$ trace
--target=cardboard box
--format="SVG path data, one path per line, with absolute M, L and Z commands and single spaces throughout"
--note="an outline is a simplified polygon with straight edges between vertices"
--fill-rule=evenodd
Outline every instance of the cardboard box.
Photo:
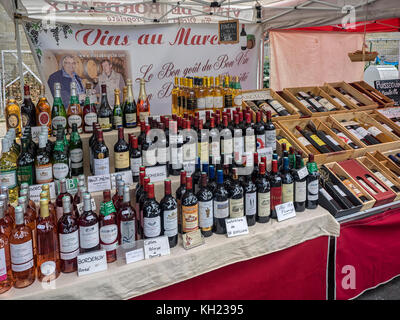
M 371 100 L 378 104 L 379 107 L 390 107 L 394 106 L 395 102 L 391 99 L 383 94 L 379 91 L 364 81 L 360 81 L 356 82 L 353 82 L 349 84 L 362 93 L 364 93 L 369 96 Z
M 368 169 L 363 165 L 355 159 L 350 160 L 342 161 L 338 163 L 342 168 L 360 184 L 361 184 L 366 191 L 376 200 L 375 206 L 383 205 L 391 202 L 395 199 L 397 195 L 389 188 Z M 379 185 L 381 190 L 368 179 L 370 176 L 374 182 Z

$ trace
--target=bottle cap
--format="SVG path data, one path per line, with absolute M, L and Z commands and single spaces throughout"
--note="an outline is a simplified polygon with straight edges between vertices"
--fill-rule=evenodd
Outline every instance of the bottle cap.
M 24 224 L 24 219 L 23 208 L 21 206 L 17 206 L 15 209 L 15 221 L 16 225 L 20 225 Z
M 70 206 L 71 208 L 71 201 L 69 196 L 64 196 L 62 199 L 63 209 L 64 213 L 70 213 L 71 211 Z

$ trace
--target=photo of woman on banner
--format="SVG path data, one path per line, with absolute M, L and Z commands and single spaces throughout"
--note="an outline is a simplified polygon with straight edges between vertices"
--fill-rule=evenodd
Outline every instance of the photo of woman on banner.
M 85 90 L 81 79 L 76 72 L 76 63 L 72 55 L 65 55 L 62 59 L 60 64 L 62 68 L 49 76 L 48 81 L 48 85 L 54 98 L 54 84 L 58 82 L 61 84 L 61 95 L 64 106 L 66 107 L 69 105 L 70 95 L 70 87 L 72 81 L 76 82 L 77 92 L 80 101 L 83 101 L 84 99 Z
M 122 74 L 114 70 L 113 71 L 113 66 L 112 62 L 108 59 L 103 59 L 101 62 L 102 72 L 98 78 L 98 82 L 95 88 L 96 93 L 100 94 L 101 85 L 105 84 L 107 89 L 107 96 L 110 106 L 114 106 L 114 98 L 115 100 L 114 91 L 115 89 L 119 89 L 122 94 L 124 85 L 125 87 L 125 82 Z

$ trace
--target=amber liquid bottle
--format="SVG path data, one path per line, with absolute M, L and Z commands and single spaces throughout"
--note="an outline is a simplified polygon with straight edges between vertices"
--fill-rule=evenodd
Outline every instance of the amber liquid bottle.
M 45 87 L 43 84 L 41 87 L 41 96 L 36 106 L 36 122 L 38 126 L 47 126 L 48 128 L 48 134 L 50 137 L 51 133 L 51 107 L 47 100 L 45 96 Z
M 118 235 L 117 216 L 115 208 L 111 199 L 111 194 L 110 190 L 104 190 L 103 193 L 103 201 L 104 201 L 101 205 L 99 220 L 100 222 L 100 239 L 101 249 L 105 250 L 106 252 L 107 263 L 111 263 L 117 260 L 117 256 L 116 251 L 118 243 Z
M 4 203 L 0 201 L 0 294 L 1 294 L 7 291 L 12 287 L 13 283 L 11 264 L 10 252 L 9 237 L 11 233 L 11 228 L 4 220 L 5 215 L 4 208 Z
M 47 282 L 55 280 L 60 274 L 60 263 L 59 256 L 57 227 L 49 213 L 48 200 L 43 198 L 40 202 L 40 215 L 37 227 L 37 261 L 38 279 L 42 282 Z
M 150 114 L 150 105 L 148 97 L 146 93 L 145 86 L 145 81 L 144 79 L 140 79 L 140 89 L 137 104 L 137 115 L 139 119 L 139 121 L 145 121 L 146 119 Z
M 14 97 L 9 97 L 5 110 L 5 115 L 7 131 L 13 127 L 16 131 L 16 135 L 19 136 L 21 135 L 21 113 L 20 108 L 17 103 Z
M 32 233 L 31 229 L 27 226 L 24 225 L 23 207 L 17 206 L 15 210 L 16 226 L 12 231 L 9 239 L 10 245 L 11 264 L 14 281 L 14 287 L 19 288 L 23 288 L 32 284 L 35 280 L 35 272 L 33 248 Z

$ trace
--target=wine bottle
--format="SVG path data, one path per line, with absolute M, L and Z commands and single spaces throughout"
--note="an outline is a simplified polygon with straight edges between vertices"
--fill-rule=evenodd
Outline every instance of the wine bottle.
M 224 186 L 224 178 L 222 170 L 217 170 L 217 186 L 216 190 L 214 194 L 214 232 L 217 234 L 226 234 L 226 226 L 225 221 L 229 216 L 229 200 L 228 196 L 229 196 L 228 192 Z
M 327 146 L 325 142 L 324 142 L 316 135 L 312 133 L 302 129 L 298 126 L 296 126 L 297 131 L 298 131 L 311 143 L 313 147 L 319 151 L 321 153 L 330 153 L 331 151 Z
M 10 249 L 9 237 L 13 228 L 14 227 L 9 225 L 5 220 L 4 203 L 0 201 L 0 260 L 2 264 L 0 271 L 0 294 L 1 294 L 7 291 L 11 288 L 13 284 L 13 280 L 11 264 Z
M 241 50 L 246 50 L 247 48 L 247 34 L 245 30 L 245 26 L 246 25 L 242 24 L 242 29 L 240 35 L 240 42 Z
M 82 111 L 81 107 L 79 103 L 79 99 L 77 93 L 77 86 L 75 81 L 70 82 L 70 88 L 71 92 L 70 101 L 67 111 L 67 114 L 68 130 L 70 134 L 72 132 L 73 124 L 76 124 L 78 133 L 82 133 L 82 127 L 83 123 L 82 118 Z
M 283 160 L 283 166 L 281 175 L 282 181 L 282 203 L 293 202 L 294 202 L 294 180 L 290 172 L 289 165 L 289 161 L 288 157 L 284 157 Z
M 25 182 L 29 184 L 30 185 L 34 184 L 35 178 L 34 172 L 35 160 L 34 155 L 29 152 L 28 145 L 29 141 L 25 138 L 21 138 L 22 147 L 22 151 L 19 156 L 17 160 L 17 172 L 18 184 L 20 185 Z
M 170 248 L 175 247 L 178 241 L 178 205 L 176 199 L 172 196 L 171 187 L 171 180 L 167 178 L 164 182 L 164 194 L 165 194 L 163 198 L 160 202 L 161 212 L 161 222 L 162 234 L 168 237 L 169 244 Z
M 276 129 L 271 120 L 271 113 L 269 112 L 267 112 L 267 121 L 264 126 L 265 132 L 265 145 L 267 148 L 271 148 L 274 153 L 276 150 Z
M 198 230 L 199 226 L 198 225 L 199 215 L 198 200 L 193 191 L 192 177 L 186 177 L 186 191 L 183 195 L 181 200 L 182 210 L 182 232 L 185 233 L 193 231 Z
M 29 85 L 24 85 L 24 99 L 21 105 L 21 110 L 22 126 L 24 127 L 28 126 L 32 127 L 36 126 L 36 109 L 31 99 L 30 90 L 30 89 Z
M 296 212 L 302 212 L 306 209 L 307 189 L 307 181 L 308 171 L 304 164 L 303 160 L 301 155 L 296 155 L 295 165 L 294 180 L 294 205 Z
M 83 197 L 83 214 L 78 218 L 79 233 L 80 249 L 80 253 L 84 253 L 98 250 L 100 249 L 99 228 L 99 220 L 96 213 L 92 211 L 91 198 L 89 193 L 85 193 Z
M 80 137 L 78 132 L 76 123 L 73 123 L 72 128 L 72 132 L 70 137 L 69 148 L 69 153 L 71 169 L 71 176 L 78 176 L 84 173 L 83 166 L 83 152 L 82 141 Z
M 311 130 L 310 131 L 317 135 L 331 150 L 335 152 L 339 151 L 343 151 L 344 149 L 340 146 L 338 142 L 334 140 L 331 136 L 327 134 L 323 131 L 322 130 L 318 130 L 314 125 L 309 123 L 308 125 L 307 123 L 307 128 Z M 318 140 L 316 140 L 317 142 L 318 144 Z
M 136 219 L 137 215 L 135 210 L 132 206 L 130 202 L 130 193 L 129 186 L 124 186 L 123 195 L 123 201 L 118 211 L 119 236 L 119 244 L 125 247 L 130 247 L 134 246 L 135 242 L 138 238 L 136 234 L 136 230 L 138 230 L 138 225 L 139 221 Z
M 112 130 L 113 118 L 113 111 L 110 106 L 107 97 L 107 88 L 105 84 L 101 84 L 101 101 L 100 106 L 98 112 L 98 122 L 104 132 L 107 132 Z
M 365 196 L 350 180 L 343 176 L 338 176 L 344 185 L 357 197 L 363 202 L 369 201 L 368 200 Z
M 55 179 L 60 180 L 64 178 L 70 178 L 69 158 L 68 153 L 65 147 L 64 138 L 64 134 L 63 129 L 60 124 L 57 129 L 57 138 L 52 155 L 53 175 Z
M 271 212 L 271 202 L 270 204 L 271 196 L 271 187 L 266 175 L 266 165 L 263 161 L 259 165 L 259 171 L 258 176 L 256 180 L 257 194 L 257 208 L 256 213 L 257 211 L 256 218 L 257 222 L 261 223 L 265 223 L 270 220 Z
M 396 186 L 387 178 L 380 172 L 375 169 L 371 169 L 371 170 L 374 174 L 377 177 L 388 187 L 390 188 L 396 193 L 400 192 L 399 188 Z M 384 192 L 387 190 L 383 191 Z
M 121 106 L 120 99 L 120 91 L 119 89 L 115 89 L 114 92 L 114 100 L 113 119 L 112 128 L 115 130 L 123 126 L 123 110 Z
M 175 176 L 180 174 L 183 167 L 183 138 L 181 134 L 178 134 L 178 129 L 176 121 L 170 121 L 170 136 L 169 140 L 170 148 L 170 161 L 169 168 L 170 174 Z
M 332 127 L 331 130 L 341 139 L 352 148 L 355 149 L 359 149 L 360 147 L 353 142 L 349 137 L 342 132 L 337 129 Z
M 150 126 L 146 124 L 146 130 L 145 128 L 146 136 L 146 137 L 141 147 L 142 154 L 143 160 L 143 165 L 146 167 L 150 167 L 156 165 L 156 149 L 157 151 L 155 144 L 154 145 L 152 140 L 151 142 L 149 135 L 148 137 L 148 134 L 150 130 Z
M 127 143 L 124 139 L 124 129 L 122 126 L 118 126 L 118 140 L 115 144 L 114 146 L 115 164 L 115 172 L 125 171 L 130 169 L 129 147 Z
M 58 196 L 57 196 L 55 205 L 57 217 L 56 222 L 60 219 L 63 213 L 63 205 L 62 198 L 66 196 L 70 198 L 70 201 L 72 204 L 73 200 L 72 195 L 69 193 L 67 191 L 66 179 L 64 178 L 60 180 L 60 190 Z
M 129 128 L 133 128 L 137 126 L 137 106 L 134 98 L 131 79 L 127 79 L 127 97 L 126 102 L 124 106 L 123 113 L 123 123 L 124 127 Z
M 107 263 L 111 263 L 117 260 L 117 255 L 116 251 L 118 243 L 119 233 L 118 235 L 117 216 L 117 212 L 115 208 L 111 199 L 111 195 L 110 190 L 103 190 L 103 201 L 100 206 L 99 225 L 99 231 L 100 243 L 101 249 L 106 250 L 106 255 Z
M 244 216 L 244 191 L 242 186 L 239 182 L 237 170 L 237 168 L 233 168 L 233 176 L 231 188 L 229 191 L 229 217 L 232 218 L 238 218 Z
M 133 182 L 138 182 L 139 180 L 139 169 L 141 165 L 142 167 L 142 156 L 141 152 L 138 147 L 138 141 L 136 136 L 131 134 L 130 139 L 130 152 L 129 150 L 130 156 L 130 166 L 132 173 Z
M 137 115 L 140 121 L 146 121 L 147 118 L 150 114 L 150 105 L 148 97 L 146 93 L 145 86 L 145 81 L 144 79 L 140 79 L 140 89 L 137 104 Z
M 225 114 L 223 117 L 223 129 L 220 131 L 221 155 L 223 154 L 225 156 L 232 155 L 233 151 L 232 131 L 229 129 L 228 124 L 228 118 Z
M 309 209 L 314 209 L 318 206 L 319 190 L 319 178 L 320 174 L 319 174 L 317 165 L 314 161 L 314 156 L 313 154 L 309 154 L 309 158 L 307 164 L 307 168 L 309 173 L 307 177 L 307 193 L 306 208 Z
M 271 218 L 276 219 L 277 219 L 277 216 L 275 208 L 278 205 L 282 203 L 283 192 L 282 189 L 282 180 L 281 176 L 278 171 L 278 163 L 275 159 L 272 162 L 272 171 L 270 177 L 270 184 L 271 188 L 270 193 L 271 214 Z M 290 194 L 286 196 L 288 197 L 286 198 L 290 198 Z M 290 186 L 288 186 L 288 190 L 290 191 Z
M 254 130 L 256 137 L 256 148 L 259 158 L 259 159 L 266 154 L 266 148 L 265 150 L 266 144 L 266 139 L 265 128 L 261 120 L 261 113 L 258 111 L 256 115 L 256 122 L 254 125 Z
M 108 147 L 104 144 L 103 133 L 102 131 L 98 131 L 98 138 L 97 142 L 94 146 L 93 153 L 93 167 L 94 175 L 105 175 L 110 173 L 109 164 L 109 151 Z
M 157 237 L 162 234 L 161 225 L 161 208 L 159 204 L 155 199 L 154 192 L 154 184 L 149 182 L 148 187 L 148 191 L 147 200 L 145 201 L 143 206 L 144 236 L 145 239 Z
M 86 95 L 84 104 L 83 109 L 83 121 L 84 123 L 83 130 L 85 133 L 89 133 L 93 132 L 93 124 L 97 123 L 97 113 L 96 106 L 95 102 L 91 99 L 91 91 L 92 91 L 90 83 L 86 83 Z

